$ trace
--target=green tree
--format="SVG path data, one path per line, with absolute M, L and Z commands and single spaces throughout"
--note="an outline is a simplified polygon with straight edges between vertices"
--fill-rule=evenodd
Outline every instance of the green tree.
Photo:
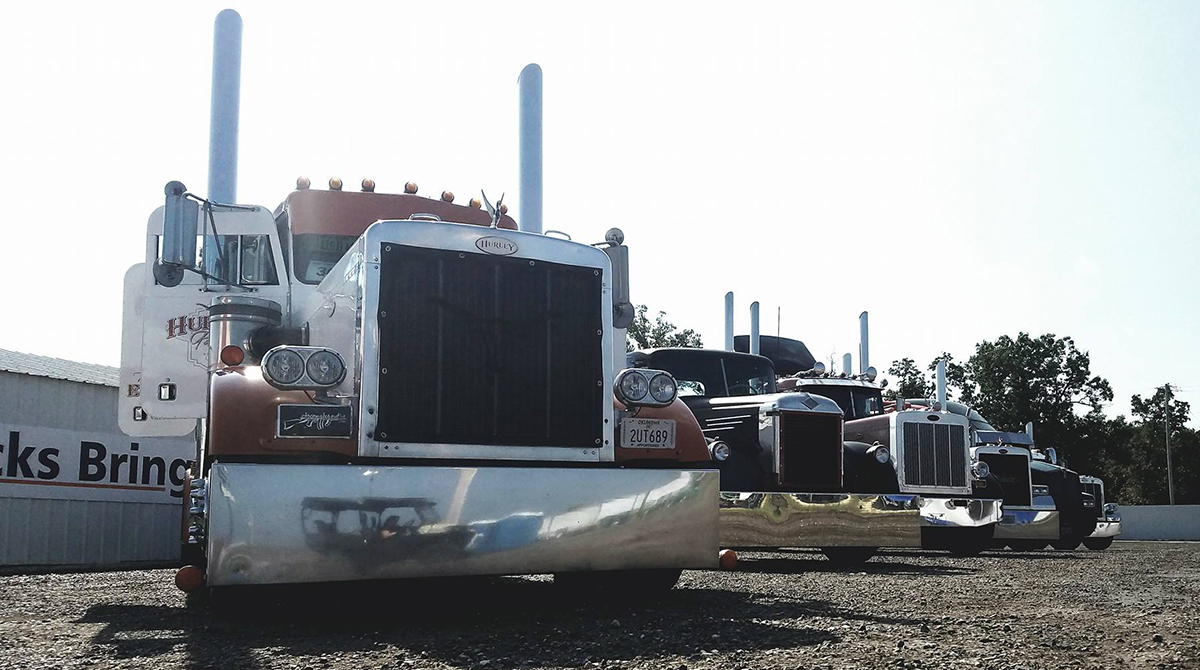
M 891 388 L 886 391 L 886 397 L 893 400 L 898 397 L 909 398 L 926 398 L 932 395 L 932 386 L 913 359 L 906 357 L 892 363 L 886 372 L 890 379 Z
M 648 311 L 647 305 L 637 305 L 635 312 L 635 316 L 627 331 L 627 350 L 673 347 L 688 347 L 699 348 L 703 346 L 700 336 L 692 329 L 679 329 L 667 319 L 665 311 L 659 311 L 652 323 L 647 315 Z
M 1089 354 L 1077 348 L 1072 338 L 1046 334 L 1035 338 L 1023 332 L 1015 338 L 1005 336 L 978 344 L 975 352 L 962 368 L 960 400 L 976 409 L 993 424 L 1004 430 L 1020 431 L 1029 420 L 1036 426 L 1035 437 L 1041 447 L 1054 447 L 1075 466 L 1074 459 L 1090 462 L 1093 450 L 1082 438 L 1089 427 L 1094 430 L 1103 424 L 1102 403 L 1113 400 L 1112 388 L 1105 379 L 1091 374 Z

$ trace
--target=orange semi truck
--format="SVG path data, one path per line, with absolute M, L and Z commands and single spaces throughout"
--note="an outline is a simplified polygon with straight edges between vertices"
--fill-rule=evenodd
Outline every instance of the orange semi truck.
M 200 427 L 183 549 L 187 566 L 178 581 L 189 587 L 459 575 L 555 573 L 572 581 L 641 589 L 671 587 L 683 569 L 716 567 L 718 477 L 698 423 L 677 396 L 674 379 L 659 370 L 624 370 L 625 327 L 628 320 L 628 252 L 619 229 L 595 246 L 520 230 L 503 211 L 455 204 L 450 193 L 427 199 L 410 183 L 401 194 L 381 194 L 365 179 L 362 191 L 312 189 L 303 178 L 277 209 L 216 203 L 191 195 L 178 181 L 167 185 L 164 205 L 149 217 L 145 260 L 126 273 L 119 424 L 130 436 L 185 435 Z

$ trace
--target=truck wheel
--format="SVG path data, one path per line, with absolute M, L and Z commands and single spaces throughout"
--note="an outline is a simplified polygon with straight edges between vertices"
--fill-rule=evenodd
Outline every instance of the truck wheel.
M 554 587 L 582 597 L 624 599 L 661 595 L 672 589 L 682 573 L 682 569 L 643 569 L 639 570 L 625 570 L 586 572 L 556 573 L 554 577 Z
M 876 554 L 878 547 L 823 547 L 822 551 L 829 561 L 840 566 L 850 566 L 859 565 L 867 561 Z
M 1076 549 L 1081 545 L 1081 538 L 1062 538 L 1062 539 L 1051 542 L 1051 546 L 1058 550 L 1065 551 L 1072 551 Z
M 1045 540 L 1009 540 L 1008 545 L 1012 550 L 1025 552 L 1030 551 L 1039 551 L 1044 550 L 1049 546 L 1049 542 Z
M 1083 544 L 1090 550 L 1100 551 L 1109 548 L 1113 542 L 1113 538 L 1109 537 L 1104 537 L 1100 538 L 1088 538 L 1083 540 Z

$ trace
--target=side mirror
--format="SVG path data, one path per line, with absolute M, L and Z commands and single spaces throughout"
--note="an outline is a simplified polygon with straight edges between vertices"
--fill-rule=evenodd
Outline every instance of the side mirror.
M 635 311 L 630 301 L 629 274 L 629 249 L 621 243 L 624 237 L 620 230 L 615 228 L 606 233 L 606 240 L 610 244 L 602 249 L 610 258 L 612 273 L 611 283 L 612 287 L 613 321 L 613 327 L 620 329 L 626 328 L 633 322 Z
M 1047 448 L 1046 451 L 1046 456 L 1048 461 L 1052 464 L 1057 465 L 1058 461 L 1057 453 L 1055 448 Z
M 195 267 L 199 212 L 199 203 L 185 196 L 186 188 L 181 182 L 173 181 L 167 184 L 164 189 L 166 197 L 164 214 L 161 257 L 152 270 L 159 284 L 170 287 L 178 285 L 182 281 L 184 268 L 190 269 Z

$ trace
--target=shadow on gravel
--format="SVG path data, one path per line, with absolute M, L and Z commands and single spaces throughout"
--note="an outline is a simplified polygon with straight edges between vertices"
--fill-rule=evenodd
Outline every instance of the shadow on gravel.
M 858 622 L 915 623 L 842 610 L 825 600 L 762 598 L 739 591 L 681 588 L 639 604 L 603 602 L 585 603 L 566 597 L 549 582 L 515 578 L 465 580 L 303 586 L 248 589 L 227 605 L 229 614 L 216 617 L 207 602 L 193 601 L 189 606 L 95 605 L 78 622 L 104 624 L 92 642 L 122 660 L 184 653 L 191 667 L 258 667 L 255 656 L 313 657 L 299 665 L 358 667 L 403 659 L 418 666 L 436 661 L 463 667 L 579 666 L 603 660 L 647 660 L 676 655 L 699 660 L 710 654 L 759 649 L 793 649 L 841 639 L 834 632 L 803 626 L 807 617 L 826 617 Z
M 1007 549 L 988 549 L 977 557 L 1002 559 L 1008 557 L 1024 560 L 1039 560 L 1088 561 L 1103 558 L 1096 552 L 1065 551 L 1051 550 L 1021 551 Z M 879 554 L 883 556 L 892 556 L 954 559 L 950 555 L 943 553 L 912 550 L 887 550 Z M 969 557 L 955 560 L 971 560 Z
M 829 572 L 860 574 L 939 576 L 968 575 L 978 572 L 978 568 L 934 565 L 920 565 L 872 560 L 856 565 L 840 565 L 823 559 L 805 560 L 798 558 L 752 558 L 740 558 L 736 567 L 739 572 L 778 574 L 795 574 Z

